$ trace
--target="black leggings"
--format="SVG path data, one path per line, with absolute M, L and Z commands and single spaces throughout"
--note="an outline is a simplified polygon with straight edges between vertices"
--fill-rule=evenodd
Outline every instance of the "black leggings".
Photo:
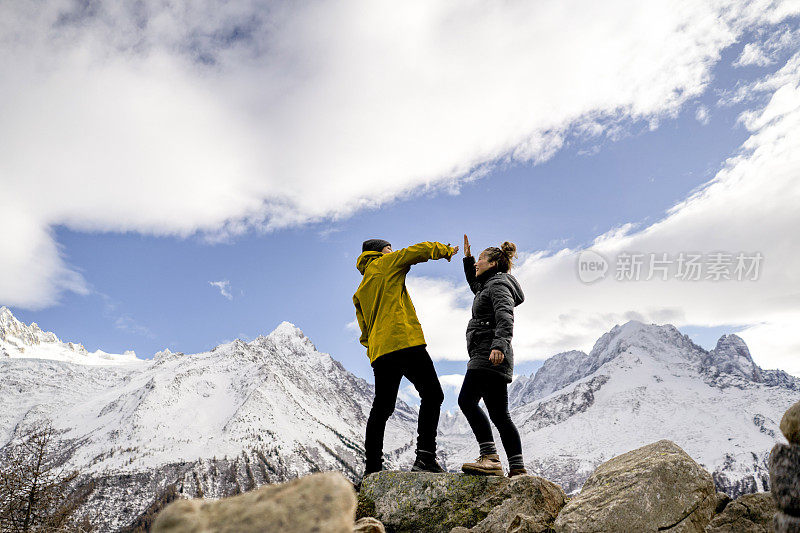
M 380 470 L 382 462 L 384 435 L 386 423 L 394 411 L 400 383 L 404 376 L 412 383 L 420 395 L 421 400 L 419 411 L 417 449 L 432 452 L 436 452 L 436 435 L 440 410 L 444 395 L 432 361 L 424 345 L 389 352 L 377 358 L 372 365 L 375 378 L 375 396 L 366 427 L 365 450 L 367 469 L 372 471 Z
M 468 369 L 465 376 L 458 400 L 459 407 L 467 419 L 479 444 L 492 441 L 493 439 L 489 418 L 493 422 L 499 433 L 507 456 L 511 457 L 522 453 L 521 441 L 518 431 L 511 418 L 508 409 L 507 383 L 502 375 L 488 370 L 474 369 Z M 478 404 L 482 397 L 489 414 L 488 418 Z

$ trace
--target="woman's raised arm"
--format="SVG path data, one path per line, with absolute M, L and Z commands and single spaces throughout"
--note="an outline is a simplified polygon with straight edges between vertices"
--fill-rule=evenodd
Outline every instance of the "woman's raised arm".
M 465 275 L 468 284 L 473 293 L 477 293 L 477 284 L 475 272 L 475 258 L 471 255 L 470 245 L 466 233 L 464 236 L 464 252 L 465 256 L 463 260 Z

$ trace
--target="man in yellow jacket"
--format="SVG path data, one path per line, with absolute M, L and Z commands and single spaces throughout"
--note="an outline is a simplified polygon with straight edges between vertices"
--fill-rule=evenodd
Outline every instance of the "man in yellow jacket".
M 364 476 L 382 469 L 383 444 L 386 422 L 393 413 L 401 380 L 404 376 L 415 386 L 421 397 L 419 413 L 416 459 L 411 471 L 443 472 L 435 457 L 437 429 L 440 409 L 444 396 L 432 361 L 427 351 L 422 329 L 405 285 L 405 279 L 412 265 L 432 259 L 449 259 L 458 252 L 458 248 L 436 242 L 422 242 L 394 252 L 387 240 L 371 239 L 363 243 L 362 252 L 357 261 L 357 267 L 363 278 L 353 298 L 361 333 L 360 342 L 366 347 L 375 378 L 375 396 L 367 424 L 365 443 L 366 465 Z

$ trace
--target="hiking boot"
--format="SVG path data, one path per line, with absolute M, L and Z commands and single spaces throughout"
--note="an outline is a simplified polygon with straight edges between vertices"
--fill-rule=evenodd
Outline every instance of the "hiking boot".
M 443 473 L 444 471 L 437 461 L 434 453 L 422 451 L 423 452 L 418 451 L 417 454 L 416 459 L 411 469 L 412 472 L 420 472 Z
M 518 475 L 527 475 L 527 470 L 524 468 L 511 468 L 509 472 L 508 477 L 511 478 Z
M 488 455 L 482 455 L 473 463 L 466 463 L 462 465 L 462 472 L 473 475 L 489 475 L 502 476 L 504 475 L 502 466 L 498 454 L 490 454 Z

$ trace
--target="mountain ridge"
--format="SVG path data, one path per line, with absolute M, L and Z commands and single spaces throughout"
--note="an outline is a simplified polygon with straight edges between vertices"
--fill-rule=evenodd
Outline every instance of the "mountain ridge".
M 0 386 L 0 445 L 15 436 L 21 427 L 50 417 L 77 447 L 71 463 L 99 481 L 87 508 L 115 510 L 105 527 L 114 530 L 134 521 L 169 485 L 184 495 L 217 497 L 320 470 L 339 470 L 355 481 L 363 467 L 363 432 L 374 392 L 372 385 L 348 372 L 338 360 L 319 351 L 297 326 L 284 321 L 271 333 L 248 342 L 237 339 L 196 355 L 164 350 L 147 360 L 135 359 L 123 364 L 111 353 L 92 357 L 45 333 L 26 337 L 12 313 L 0 310 L 5 330 L 1 330 Z M 766 454 L 777 439 L 780 414 L 797 399 L 800 380 L 781 371 L 757 368 L 743 340 L 734 335 L 723 336 L 713 350 L 704 350 L 672 326 L 631 322 L 616 326 L 600 337 L 589 354 L 574 350 L 553 356 L 532 376 L 520 376 L 509 389 L 512 416 L 519 427 L 528 470 L 561 484 L 567 492 L 577 491 L 590 472 L 605 459 L 666 437 L 674 441 L 713 474 L 718 489 L 733 495 L 767 489 Z M 462 462 L 473 460 L 478 447 L 462 414 L 442 414 L 438 435 L 440 460 L 447 470 L 458 470 Z M 417 412 L 401 401 L 388 425 L 385 450 L 387 468 L 408 468 L 413 460 Z M 25 337 L 30 339 L 25 351 L 18 350 Z

